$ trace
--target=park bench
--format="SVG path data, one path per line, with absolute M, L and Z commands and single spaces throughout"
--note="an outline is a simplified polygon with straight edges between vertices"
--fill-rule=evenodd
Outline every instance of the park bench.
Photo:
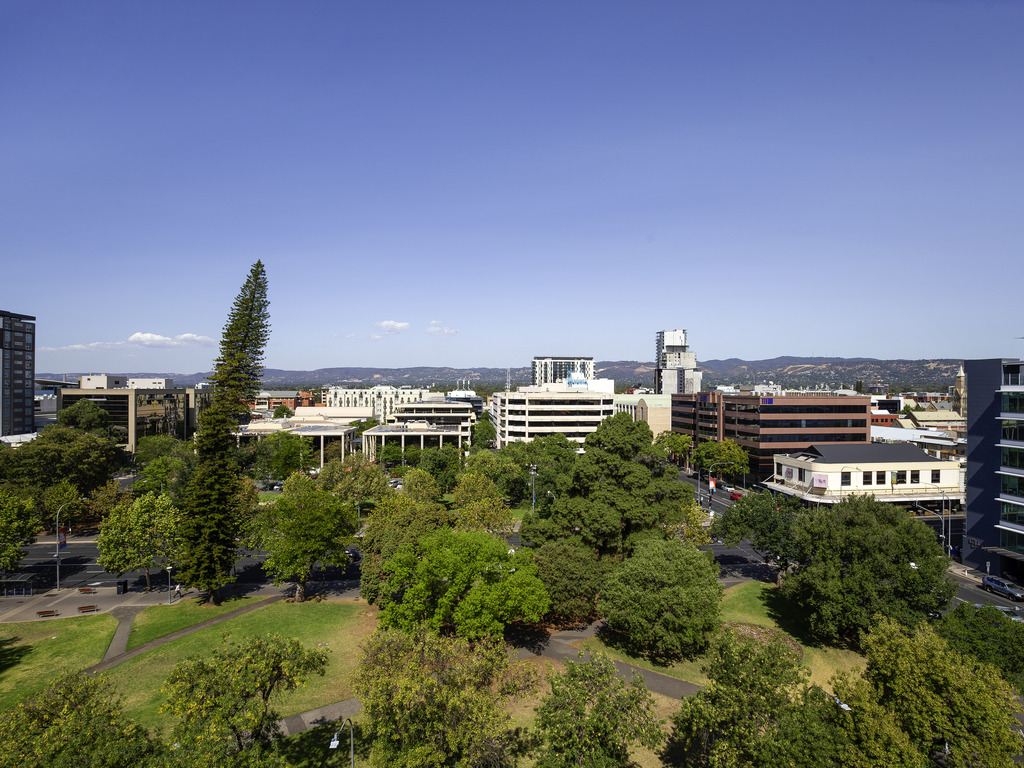
M 36 611 L 37 617 L 40 618 L 53 617 L 58 615 L 58 611 L 53 609 L 48 609 L 46 610 L 42 610 Z
M 79 587 L 77 591 L 81 594 L 97 594 L 97 589 L 93 587 Z
M 86 605 L 77 607 L 78 613 L 95 612 L 99 610 L 97 605 Z

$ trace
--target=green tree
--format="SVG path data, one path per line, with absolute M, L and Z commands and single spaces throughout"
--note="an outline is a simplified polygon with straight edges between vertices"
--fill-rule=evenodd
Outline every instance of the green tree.
M 418 504 L 440 504 L 443 495 L 443 491 L 432 476 L 427 472 L 418 468 L 414 468 L 405 472 L 402 478 L 403 492 L 410 497 Z
M 512 764 L 519 744 L 506 706 L 536 688 L 536 676 L 529 666 L 514 661 L 505 643 L 482 639 L 471 644 L 462 638 L 444 637 L 419 629 L 411 633 L 380 628 L 363 645 L 354 683 L 373 739 L 372 763 L 383 768 L 443 768 L 457 763 L 464 766 L 503 766 Z
M 783 570 L 787 569 L 795 554 L 794 524 L 798 516 L 804 511 L 798 500 L 788 496 L 776 496 L 767 491 L 751 491 L 717 515 L 712 526 L 712 535 L 722 539 L 727 546 L 736 546 L 742 539 L 749 539 L 751 546 L 769 562 L 773 563 Z
M 95 490 L 91 493 L 86 505 L 88 518 L 97 521 L 103 521 L 115 507 L 125 504 L 130 504 L 134 498 L 131 491 L 121 486 L 119 482 L 112 480 L 105 485 Z
M 93 401 L 86 399 L 81 399 L 57 413 L 57 424 L 64 427 L 97 434 L 105 438 L 108 434 L 107 430 L 110 420 L 110 414 Z
M 334 494 L 340 499 L 349 503 L 364 511 L 367 504 L 372 507 L 378 501 L 392 491 L 388 485 L 388 479 L 379 465 L 367 459 L 362 452 L 354 452 L 341 459 L 334 459 L 326 464 L 319 473 L 318 481 L 324 489 Z
M 567 621 L 583 621 L 592 617 L 597 611 L 597 597 L 601 590 L 605 578 L 612 565 L 610 560 L 596 558 L 593 550 L 576 540 L 564 539 L 548 541 L 533 550 L 539 577 L 543 583 L 551 601 L 549 610 L 552 615 Z
M 646 422 L 635 422 L 624 412 L 606 419 L 597 430 L 586 437 L 584 454 L 576 459 L 569 478 L 559 483 L 552 506 L 525 517 L 520 531 L 524 540 L 535 545 L 559 538 L 576 538 L 602 555 L 609 554 L 619 557 L 626 555 L 642 540 L 649 538 L 667 538 L 683 520 L 684 511 L 692 497 L 692 487 L 679 481 L 675 468 L 670 465 L 663 449 L 653 444 L 651 431 Z
M 582 651 L 577 662 L 567 661 L 565 673 L 549 677 L 550 691 L 537 709 L 537 726 L 546 744 L 536 763 L 537 768 L 618 768 L 631 765 L 629 750 L 631 745 L 656 749 L 662 741 L 661 721 L 655 716 L 653 696 L 635 672 L 629 684 L 618 677 L 614 665 L 608 657 L 598 654 L 585 660 Z
M 418 502 L 406 493 L 392 493 L 383 497 L 376 507 L 363 532 L 361 547 L 362 554 L 360 592 L 362 598 L 373 604 L 378 602 L 384 578 L 384 564 L 405 545 L 410 545 L 438 530 L 451 525 L 452 515 L 444 506 L 432 501 Z
M 14 494 L 0 488 L 0 571 L 15 570 L 28 551 L 21 548 L 34 542 L 41 523 L 36 516 L 34 506 L 30 500 L 20 498 Z
M 485 411 L 473 426 L 471 438 L 471 443 L 474 448 L 479 449 L 491 448 L 496 438 L 496 432 L 490 421 L 489 414 Z
M 256 512 L 251 529 L 250 546 L 268 552 L 263 567 L 266 572 L 273 577 L 275 586 L 291 580 L 295 583 L 295 603 L 302 603 L 305 597 L 305 585 L 318 562 L 324 565 L 337 565 L 347 563 L 348 559 L 345 549 L 355 531 L 355 511 L 353 506 L 339 499 L 319 486 L 316 481 L 301 473 L 296 473 L 284 483 L 282 494 L 273 503 L 260 507 Z
M 717 475 L 735 476 L 748 472 L 749 460 L 747 452 L 733 441 L 728 439 L 720 441 L 709 440 L 701 442 L 693 452 L 695 465 L 703 469 L 708 470 Z
M 976 609 L 972 604 L 960 602 L 934 625 L 937 633 L 945 640 L 951 650 L 997 668 L 1010 683 L 1020 692 L 1024 691 L 1024 623 L 1013 621 L 988 604 Z
M 442 491 L 446 493 L 454 488 L 461 468 L 459 450 L 453 445 L 448 444 L 440 448 L 428 448 L 423 450 L 417 466 L 432 476 Z
M 294 415 L 294 411 L 286 405 L 282 403 L 275 407 L 272 416 L 275 419 L 286 419 L 291 417 Z
M 144 569 L 148 589 L 152 589 L 150 568 L 163 567 L 175 561 L 175 552 L 178 547 L 177 534 L 180 523 L 180 513 L 173 505 L 169 497 L 150 493 L 142 496 L 129 504 L 116 507 L 109 514 L 101 527 L 97 542 L 99 552 L 98 563 L 106 570 L 120 575 L 127 572 Z
M 655 442 L 663 448 L 674 462 L 678 465 L 688 458 L 692 450 L 692 436 L 669 431 L 663 431 L 656 437 Z
M 673 730 L 664 757 L 666 765 L 691 767 L 761 765 L 756 759 L 765 739 L 770 737 L 777 720 L 806 676 L 793 649 L 776 638 L 766 644 L 756 640 L 740 638 L 732 629 L 726 629 L 713 642 L 704 669 L 710 682 L 695 696 L 683 698 L 682 706 L 673 718 Z
M 220 602 L 219 588 L 231 579 L 231 570 L 237 558 L 236 538 L 252 510 L 242 507 L 243 484 L 236 461 L 233 429 L 250 414 L 246 403 L 254 399 L 258 392 L 262 370 L 263 350 L 270 333 L 266 275 L 262 263 L 257 261 L 235 300 L 222 334 L 219 354 L 211 377 L 211 403 L 201 416 L 195 442 L 197 464 L 189 485 L 181 529 L 183 541 L 179 577 L 184 583 L 204 590 L 211 602 Z
M 500 638 L 506 624 L 515 621 L 538 622 L 549 609 L 549 599 L 530 555 L 510 549 L 507 543 L 484 532 L 442 529 L 411 544 L 405 544 L 384 564 L 385 584 L 378 601 L 382 608 L 380 615 L 382 625 L 411 631 L 421 623 L 435 631 L 452 630 L 460 636 L 472 639 L 484 637 Z
M 141 768 L 160 765 L 160 747 L 144 729 L 129 718 L 105 677 L 95 677 L 64 671 L 54 678 L 43 690 L 0 714 L 0 766 L 5 768 Z
M 66 480 L 83 494 L 87 494 L 104 485 L 113 477 L 115 470 L 124 462 L 124 454 L 108 439 L 69 428 L 52 425 L 44 428 L 36 439 L 21 446 L 13 453 L 8 479 L 23 485 L 44 489 Z
M 856 642 L 859 631 L 868 629 L 875 613 L 911 625 L 926 620 L 929 613 L 940 611 L 948 605 L 955 588 L 947 576 L 948 561 L 930 528 L 894 505 L 876 501 L 872 496 L 850 495 L 838 504 L 813 508 L 798 516 L 793 528 L 795 569 L 785 576 L 782 583 L 782 593 L 799 605 L 806 616 L 810 630 L 818 637 L 835 641 Z
M 690 543 L 672 539 L 643 541 L 637 548 L 633 556 L 621 563 L 606 577 L 598 602 L 599 611 L 605 618 L 610 629 L 624 637 L 639 652 L 656 657 L 690 656 L 700 652 L 707 646 L 709 635 L 719 627 L 722 589 L 717 580 L 719 570 L 711 552 L 702 552 Z
M 300 687 L 311 675 L 324 675 L 328 655 L 319 649 L 306 650 L 298 641 L 270 634 L 263 637 L 250 637 L 241 642 L 178 662 L 162 688 L 169 698 L 159 711 L 179 717 L 171 736 L 181 749 L 207 756 L 209 765 L 221 765 L 233 760 L 233 756 L 246 750 L 267 750 L 276 734 L 278 716 L 272 707 L 272 701 L 282 693 Z
M 518 464 L 512 456 L 502 451 L 481 450 L 473 452 L 466 461 L 464 469 L 466 473 L 474 473 L 482 475 L 491 480 L 509 503 L 514 505 L 530 495 L 531 487 L 528 471 Z
M 1010 768 L 1021 751 L 1016 714 L 1023 710 L 1012 687 L 1001 677 L 996 669 L 949 650 L 944 640 L 926 623 L 911 630 L 890 619 L 882 618 L 861 641 L 868 661 L 864 675 L 873 696 L 887 711 L 923 755 L 934 760 L 940 755 L 949 768 L 972 768 L 979 765 L 988 768 Z M 856 706 L 858 698 L 851 696 L 850 706 Z
M 316 455 L 312 438 L 285 431 L 279 431 L 266 436 L 260 440 L 256 450 L 256 472 L 259 477 L 282 481 L 295 472 L 307 470 L 316 463 Z
M 403 458 L 403 454 L 401 446 L 397 443 L 393 441 L 384 444 L 378 453 L 378 460 L 386 466 L 393 466 L 402 462 Z
M 48 524 L 53 523 L 56 527 L 59 512 L 59 522 L 61 527 L 69 527 L 75 522 L 81 519 L 87 507 L 80 492 L 72 483 L 67 480 L 63 480 L 44 489 L 40 498 L 41 517 Z
M 455 517 L 455 526 L 461 530 L 482 530 L 505 534 L 512 533 L 514 520 L 511 511 L 506 504 L 496 485 L 486 476 L 472 472 L 467 472 L 462 475 L 453 491 L 452 507 Z
M 365 431 L 374 427 L 379 426 L 380 422 L 376 419 L 371 418 L 367 419 L 357 420 L 349 423 L 349 426 L 353 426 L 356 427 L 355 437 L 361 437 Z

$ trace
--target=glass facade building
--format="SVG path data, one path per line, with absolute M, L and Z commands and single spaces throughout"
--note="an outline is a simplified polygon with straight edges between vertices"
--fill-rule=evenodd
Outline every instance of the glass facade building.
M 0 436 L 27 434 L 35 431 L 34 416 L 35 366 L 34 356 L 35 346 L 35 317 L 0 310 L 0 352 L 2 356 L 0 367 Z

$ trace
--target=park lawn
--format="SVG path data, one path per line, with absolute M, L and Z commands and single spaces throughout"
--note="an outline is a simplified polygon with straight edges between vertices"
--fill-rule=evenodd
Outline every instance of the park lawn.
M 775 587 L 761 582 L 751 581 L 732 586 L 724 591 L 722 603 L 722 620 L 728 624 L 767 627 L 788 634 L 773 617 L 766 598 Z M 865 669 L 866 661 L 863 656 L 849 649 L 804 644 L 793 638 L 800 646 L 803 652 L 802 663 L 810 672 L 810 682 L 831 691 L 830 679 L 838 672 L 845 672 L 857 675 Z M 707 684 L 708 678 L 701 668 L 706 662 L 705 656 L 692 660 L 680 660 L 668 665 L 658 665 L 644 658 L 632 657 L 623 651 L 607 645 L 599 637 L 573 643 L 574 647 L 603 652 L 615 659 L 702 686 Z
M 254 597 L 227 598 L 220 606 L 206 605 L 198 598 L 184 599 L 173 605 L 150 606 L 138 614 L 133 622 L 126 650 L 130 650 L 176 631 L 187 628 L 266 598 Z
M 89 616 L 61 618 L 0 625 L 0 710 L 6 709 L 30 694 L 42 689 L 60 672 L 65 670 L 82 671 L 102 661 L 118 624 L 117 619 L 107 613 Z
M 278 602 L 159 646 L 110 669 L 106 674 L 122 696 L 126 712 L 143 726 L 163 735 L 169 734 L 173 719 L 156 711 L 165 700 L 160 688 L 178 661 L 193 655 L 209 655 L 211 649 L 252 636 L 275 633 L 287 638 L 295 638 L 308 648 L 322 647 L 329 651 L 326 675 L 311 679 L 302 687 L 284 694 L 273 705 L 282 718 L 355 696 L 350 683 L 357 663 L 359 644 L 377 627 L 376 609 L 362 602 L 346 600 L 331 600 L 321 602 L 311 601 L 301 604 Z

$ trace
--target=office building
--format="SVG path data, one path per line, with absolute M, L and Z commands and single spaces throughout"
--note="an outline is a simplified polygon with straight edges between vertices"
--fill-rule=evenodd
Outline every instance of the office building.
M 35 346 L 35 317 L 0 310 L 2 361 L 0 368 L 0 436 L 11 436 L 35 432 L 34 412 Z
M 461 450 L 471 445 L 472 430 L 478 419 L 472 402 L 447 398 L 436 393 L 419 402 L 402 404 L 388 417 L 388 423 L 366 430 L 362 435 L 365 455 L 372 460 L 376 459 L 387 444 L 395 444 L 404 451 L 407 447 L 427 448 L 454 445 Z
M 398 388 L 387 385 L 379 385 L 371 388 L 355 388 L 331 387 L 324 395 L 324 405 L 328 407 L 351 408 L 372 408 L 374 418 L 382 422 L 401 404 L 418 402 L 430 394 L 429 389 L 405 387 Z
M 541 386 L 567 380 L 573 373 L 587 380 L 595 378 L 595 372 L 594 361 L 592 357 L 568 357 L 534 356 L 532 363 L 532 386 Z
M 690 394 L 700 392 L 702 384 L 702 373 L 697 367 L 695 353 L 690 350 L 687 341 L 687 331 L 682 329 L 658 331 L 656 335 L 655 372 L 655 393 L 660 394 Z
M 966 527 L 963 543 L 963 562 L 972 567 L 998 575 L 1005 574 L 1019 581 L 1024 577 L 1024 360 L 985 359 L 964 361 L 967 388 Z
M 613 391 L 599 391 L 607 388 L 602 386 L 596 391 L 562 382 L 542 386 L 520 387 L 514 392 L 498 392 L 493 395 L 490 417 L 496 433 L 495 447 L 500 448 L 512 442 L 528 442 L 539 436 L 560 433 L 581 445 L 587 436 L 597 430 L 603 420 L 615 413 Z
M 774 455 L 781 453 L 795 453 L 815 444 L 846 443 L 869 444 L 871 404 L 869 396 L 813 395 L 809 393 L 797 396 L 772 396 L 764 397 L 709 392 L 693 394 L 676 394 L 672 396 L 672 431 L 692 436 L 695 446 L 706 440 L 731 440 L 747 451 L 749 459 L 749 471 L 764 479 L 774 473 Z

